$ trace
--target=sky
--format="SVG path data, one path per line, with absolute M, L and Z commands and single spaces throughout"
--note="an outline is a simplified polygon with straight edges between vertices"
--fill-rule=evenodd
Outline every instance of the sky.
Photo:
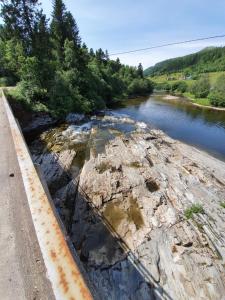
M 225 34 L 225 0 L 140 0 L 138 1 L 130 0 L 64 0 L 67 8 L 74 16 L 77 22 L 82 40 L 86 43 L 89 48 L 97 49 L 101 47 L 103 50 L 108 49 L 109 53 L 114 53 L 142 48 L 149 47 L 161 44 L 193 39 L 210 36 Z M 119 55 L 121 62 L 131 65 L 137 65 L 141 62 L 145 68 L 163 60 L 196 52 L 208 46 L 225 46 L 225 38 L 218 39 L 166 47 L 149 51 L 139 52 L 131 54 Z M 51 1 L 47 0 L 42 0 L 44 12 L 50 17 L 52 9 Z

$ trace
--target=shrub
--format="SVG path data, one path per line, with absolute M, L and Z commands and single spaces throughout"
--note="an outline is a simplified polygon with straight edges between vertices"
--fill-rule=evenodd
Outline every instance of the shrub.
M 197 98 L 205 98 L 209 95 L 210 89 L 210 84 L 208 76 L 203 76 L 192 85 L 190 90 L 193 95 Z
M 193 218 L 193 215 L 199 213 L 203 214 L 204 212 L 203 206 L 200 204 L 193 204 L 193 205 L 185 210 L 184 214 L 187 219 Z
M 133 96 L 147 94 L 151 93 L 153 89 L 153 86 L 150 80 L 147 79 L 135 78 L 130 84 L 128 87 L 128 94 L 129 96 Z
M 187 88 L 187 86 L 186 82 L 182 81 L 178 81 L 176 82 L 171 84 L 171 91 L 174 92 L 176 91 L 179 92 L 183 93 L 186 92 Z
M 0 87 L 5 87 L 14 86 L 16 82 L 14 78 L 8 77 L 1 77 L 0 80 Z
M 219 77 L 218 78 L 215 84 L 215 85 L 209 95 L 209 99 L 211 104 L 215 106 L 218 106 L 225 107 L 225 76 L 224 74 Z
M 159 90 L 164 91 L 170 91 L 171 87 L 169 83 L 167 82 L 162 82 L 160 83 L 154 83 L 154 87 L 155 89 L 161 91 Z

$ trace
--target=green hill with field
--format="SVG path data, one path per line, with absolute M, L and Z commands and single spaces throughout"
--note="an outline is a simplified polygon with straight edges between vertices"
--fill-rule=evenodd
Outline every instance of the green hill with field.
M 158 63 L 154 66 L 146 69 L 144 72 L 145 76 L 155 76 L 180 72 L 184 73 L 187 77 L 190 73 L 193 77 L 194 74 L 214 72 L 225 71 L 225 47 L 209 47 L 195 53 L 181 57 L 166 60 L 162 62 Z
M 144 71 L 144 73 L 154 84 L 155 90 L 162 90 L 172 94 L 184 95 L 192 101 L 198 104 L 210 106 L 225 107 L 225 47 L 209 47 L 197 53 L 164 61 Z

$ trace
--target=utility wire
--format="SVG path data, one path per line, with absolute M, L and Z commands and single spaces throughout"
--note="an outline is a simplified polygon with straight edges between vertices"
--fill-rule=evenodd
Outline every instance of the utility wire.
M 225 37 L 225 34 L 221 35 L 213 36 L 189 40 L 178 42 L 176 42 L 164 44 L 148 47 L 147 48 L 137 49 L 129 51 L 120 52 L 111 54 L 108 56 L 113 56 L 126 54 L 130 53 L 139 52 L 143 51 L 148 50 L 159 48 L 161 48 L 174 45 L 184 44 L 198 41 L 202 41 L 207 40 L 221 38 Z

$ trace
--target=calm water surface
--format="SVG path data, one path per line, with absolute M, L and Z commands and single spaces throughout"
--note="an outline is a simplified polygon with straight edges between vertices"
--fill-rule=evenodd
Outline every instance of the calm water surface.
M 206 151 L 219 158 L 225 160 L 225 111 L 217 111 L 210 109 L 197 107 L 192 105 L 182 98 L 175 100 L 165 100 L 165 95 L 159 94 L 153 94 L 147 99 L 140 99 L 130 100 L 123 104 L 123 107 L 113 109 L 113 111 L 121 114 L 125 114 L 138 121 L 142 121 L 162 130 L 173 138 L 195 146 Z

